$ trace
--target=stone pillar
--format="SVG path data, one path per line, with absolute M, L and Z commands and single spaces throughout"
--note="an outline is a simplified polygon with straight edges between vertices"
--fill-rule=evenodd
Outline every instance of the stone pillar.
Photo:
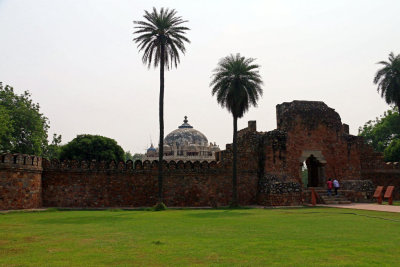
M 325 187 L 326 185 L 326 179 L 325 168 L 326 164 L 324 163 L 320 163 L 318 168 L 319 184 L 321 187 Z
M 248 129 L 251 131 L 255 132 L 256 130 L 256 121 L 248 121 Z

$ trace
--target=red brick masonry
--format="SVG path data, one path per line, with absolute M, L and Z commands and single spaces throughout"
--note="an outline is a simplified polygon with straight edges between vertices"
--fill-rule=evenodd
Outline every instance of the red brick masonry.
M 238 132 L 238 181 L 239 201 L 241 205 L 266 205 L 270 206 L 291 205 L 301 205 L 308 200 L 307 186 L 324 187 L 328 178 L 338 178 L 342 185 L 342 192 L 353 201 L 365 201 L 370 199 L 375 185 L 395 185 L 394 197 L 398 200 L 400 189 L 400 163 L 385 163 L 381 153 L 377 153 L 359 137 L 350 135 L 346 124 L 342 124 L 339 114 L 322 102 L 310 101 L 294 101 L 277 105 L 277 129 L 267 132 L 257 132 L 255 121 L 249 121 L 249 127 Z M 151 206 L 156 203 L 157 189 L 157 162 L 142 161 L 121 163 L 61 161 L 54 160 L 50 161 L 34 156 L 3 154 L 0 158 L 0 209 L 14 209 L 48 207 L 134 207 Z M 216 154 L 216 162 L 164 162 L 164 198 L 167 206 L 228 206 L 232 194 L 231 175 L 232 145 L 227 143 L 226 149 Z M 309 181 L 301 181 L 301 166 L 304 161 L 309 167 Z

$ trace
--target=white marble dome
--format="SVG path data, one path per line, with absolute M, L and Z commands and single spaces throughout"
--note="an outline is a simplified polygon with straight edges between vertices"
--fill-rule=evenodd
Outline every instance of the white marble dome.
M 164 143 L 169 145 L 170 146 L 182 147 L 186 145 L 187 146 L 191 144 L 206 146 L 208 145 L 208 140 L 204 134 L 199 131 L 194 129 L 188 122 L 186 115 L 185 118 L 184 123 L 175 130 L 170 133 L 165 137 L 164 142 Z

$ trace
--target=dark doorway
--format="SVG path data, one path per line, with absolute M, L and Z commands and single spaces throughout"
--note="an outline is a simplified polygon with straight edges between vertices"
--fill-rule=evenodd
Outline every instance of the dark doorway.
M 321 186 L 319 183 L 320 179 L 319 174 L 319 168 L 321 164 L 319 162 L 312 154 L 309 158 L 307 158 L 306 162 L 308 173 L 308 182 L 307 186 L 310 187 L 316 187 Z

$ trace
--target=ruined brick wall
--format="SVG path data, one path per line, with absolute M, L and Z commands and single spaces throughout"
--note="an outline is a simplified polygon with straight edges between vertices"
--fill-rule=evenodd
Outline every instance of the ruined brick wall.
M 277 105 L 277 119 L 278 129 L 267 133 L 267 137 L 265 142 L 266 158 L 265 168 L 266 172 L 285 175 L 300 182 L 300 167 L 302 156 L 316 153 L 320 156 L 319 160 L 324 163 L 324 175 L 326 179 L 335 177 L 341 180 L 349 180 L 360 179 L 361 175 L 361 168 L 359 146 L 360 138 L 346 133 L 347 129 L 341 122 L 340 116 L 332 109 L 322 102 L 312 101 L 294 101 Z
M 312 153 L 321 165 L 319 176 L 325 179 L 318 186 L 324 186 L 327 178 L 335 177 L 348 187 L 346 193 L 353 200 L 369 198 L 372 190 L 371 182 L 356 182 L 362 180 L 371 180 L 377 185 L 396 185 L 396 199 L 400 194 L 400 172 L 399 163 L 384 164 L 381 154 L 374 152 L 370 146 L 363 143 L 362 138 L 348 134 L 348 126 L 343 124 L 338 114 L 322 102 L 308 101 L 295 101 L 277 105 L 277 129 L 267 132 L 257 132 L 255 121 L 249 121 L 248 127 L 238 132 L 238 185 L 239 201 L 241 205 L 301 205 L 306 200 L 300 175 L 301 165 Z M 43 166 L 40 158 L 21 155 L 3 155 L 0 159 L 0 209 L 23 208 L 31 208 L 43 206 L 52 207 L 131 207 L 152 206 L 157 202 L 158 179 L 157 161 L 116 163 L 67 161 L 63 162 L 43 160 Z M 226 150 L 216 153 L 216 162 L 164 162 L 164 199 L 167 206 L 226 206 L 231 201 L 232 189 L 232 144 L 226 144 Z
M 11 209 L 24 209 L 39 208 L 42 206 L 41 190 L 41 178 L 42 168 L 41 159 L 38 157 L 18 154 L 14 155 L 10 154 L 0 155 L 0 210 Z
M 379 152 L 375 152 L 371 146 L 364 144 L 361 148 L 361 169 L 362 179 L 372 180 L 376 186 L 380 185 L 385 187 L 385 191 L 387 186 L 391 185 L 395 186 L 394 194 L 394 198 L 399 201 L 400 197 L 400 162 L 384 162 L 383 158 L 383 154 Z
M 281 157 L 280 150 L 285 149 L 280 146 L 286 137 L 286 133 L 275 130 L 271 132 L 256 132 L 256 121 L 249 121 L 248 127 L 243 129 L 238 132 L 238 169 L 239 173 L 244 173 L 252 170 L 256 170 L 257 177 L 256 194 L 256 198 L 253 204 L 269 206 L 295 206 L 303 204 L 301 191 L 301 187 L 296 180 L 289 179 L 286 169 L 281 169 L 279 161 Z M 227 143 L 226 150 L 221 151 L 225 164 L 231 164 L 232 156 L 232 145 Z M 275 162 L 274 170 L 268 169 L 265 163 L 269 160 Z M 265 149 L 267 143 L 271 148 L 271 152 Z M 240 174 L 237 176 L 240 178 Z
M 98 163 L 94 161 L 89 163 L 84 162 L 68 161 L 60 163 L 56 161 L 49 162 L 45 160 L 43 176 L 43 205 L 47 207 L 130 207 L 152 206 L 157 202 L 158 178 L 157 162 L 137 161 L 133 169 L 133 162 L 115 164 Z M 231 170 L 227 164 L 212 162 L 176 162 L 172 161 L 164 164 L 164 201 L 167 206 L 225 206 L 229 204 L 232 195 Z M 240 172 L 238 179 L 239 199 L 241 205 L 248 205 L 255 204 L 257 185 L 256 173 L 251 171 Z

